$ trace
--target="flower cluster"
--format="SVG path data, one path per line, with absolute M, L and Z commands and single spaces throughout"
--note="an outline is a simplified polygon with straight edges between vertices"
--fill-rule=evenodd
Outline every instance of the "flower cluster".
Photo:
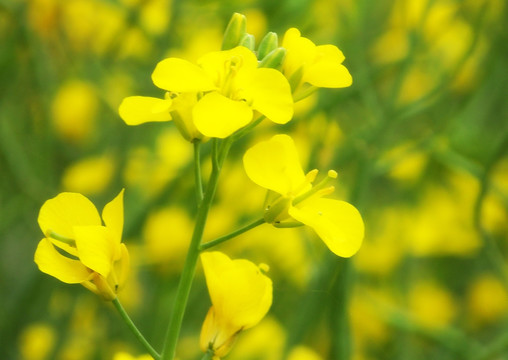
M 352 77 L 342 63 L 345 57 L 335 45 L 317 46 L 294 28 L 287 30 L 280 47 L 275 33 L 267 33 L 256 50 L 254 37 L 245 31 L 245 17 L 235 13 L 226 31 L 222 50 L 205 54 L 194 63 L 173 56 L 159 62 L 152 74 L 153 83 L 165 92 L 163 97 L 129 96 L 119 106 L 120 117 L 129 125 L 172 120 L 184 138 L 195 144 L 195 174 L 198 211 L 195 225 L 177 293 L 163 354 L 159 355 L 136 329 L 117 300 L 117 294 L 125 282 L 129 261 L 127 249 L 121 242 L 123 223 L 123 191 L 103 209 L 101 218 L 93 204 L 81 194 L 63 193 L 45 203 L 40 210 L 39 223 L 44 235 L 35 253 L 35 260 L 40 270 L 66 283 L 79 283 L 107 300 L 111 300 L 155 359 L 173 359 L 177 339 L 197 262 L 201 259 L 212 304 L 203 323 L 199 345 L 209 358 L 219 359 L 230 351 L 239 333 L 256 325 L 267 313 L 272 303 L 272 281 L 265 275 L 268 265 L 257 266 L 246 259 L 232 260 L 222 252 L 203 252 L 208 248 L 266 222 L 277 227 L 310 226 L 334 254 L 348 258 L 358 251 L 364 236 L 363 221 L 358 211 L 350 203 L 324 197 L 335 190 L 327 182 L 338 175 L 332 170 L 320 183 L 313 185 L 318 169 L 305 174 L 301 166 L 294 141 L 289 135 L 280 134 L 259 143 L 247 150 L 243 158 L 244 170 L 253 182 L 269 190 L 262 218 L 241 230 L 209 243 L 202 244 L 203 231 L 216 189 L 219 174 L 232 142 L 253 128 L 265 118 L 277 124 L 285 124 L 292 119 L 294 102 L 308 95 L 318 87 L 337 88 L 351 86 Z M 212 170 L 204 195 L 201 174 L 199 144 L 212 138 L 211 155 Z

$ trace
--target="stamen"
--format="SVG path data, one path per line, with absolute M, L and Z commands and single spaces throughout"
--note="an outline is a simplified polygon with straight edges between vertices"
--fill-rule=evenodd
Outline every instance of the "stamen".
M 305 175 L 305 179 L 300 186 L 297 187 L 293 193 L 295 195 L 296 195 L 302 192 L 307 187 L 312 184 L 315 179 L 316 178 L 319 171 L 318 169 L 314 169 L 310 171 Z
M 295 205 L 304 200 L 314 195 L 315 194 L 319 196 L 319 197 L 327 195 L 334 191 L 334 186 L 325 187 L 331 179 L 336 179 L 338 175 L 336 171 L 332 170 L 329 170 L 326 177 L 317 184 L 310 190 L 294 199 L 293 204 Z

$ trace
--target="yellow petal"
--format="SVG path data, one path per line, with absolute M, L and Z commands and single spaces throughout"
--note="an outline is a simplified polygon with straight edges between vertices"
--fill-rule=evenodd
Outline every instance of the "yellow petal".
M 35 253 L 34 260 L 40 271 L 52 276 L 63 282 L 71 284 L 76 283 L 81 283 L 87 280 L 91 277 L 92 273 L 87 267 L 83 265 L 80 261 L 71 259 L 64 256 L 59 253 L 48 239 L 44 238 L 39 243 Z
M 122 189 L 118 195 L 110 202 L 105 206 L 102 213 L 102 217 L 107 228 L 112 232 L 115 243 L 119 244 L 121 241 L 124 223 L 124 208 L 123 203 L 124 189 Z M 115 254 L 115 257 L 120 256 L 120 254 Z
M 242 46 L 239 46 L 229 50 L 212 52 L 206 54 L 200 58 L 197 62 L 214 82 L 215 84 L 219 84 L 224 80 L 226 73 L 230 71 L 232 65 L 234 67 L 241 77 L 242 73 L 249 73 L 257 68 L 257 59 L 253 52 L 247 48 Z
M 362 243 L 364 235 L 364 225 L 360 214 L 356 208 L 347 202 L 332 199 L 320 198 L 307 200 L 303 202 L 296 207 L 289 208 L 289 215 L 306 225 L 310 226 L 324 242 L 332 252 L 341 257 L 349 257 L 355 254 L 359 249 Z
M 334 62 L 340 64 L 345 60 L 345 56 L 337 46 L 328 44 L 326 45 L 321 45 L 316 47 L 316 55 L 315 62 L 323 61 L 327 61 Z
M 124 99 L 120 105 L 119 112 L 120 117 L 124 120 L 127 125 L 137 125 L 148 122 L 162 122 L 171 120 L 171 116 L 169 112 L 172 103 L 172 99 L 162 99 L 150 97 L 136 96 L 132 96 Z
M 302 81 L 318 87 L 333 88 L 341 88 L 351 86 L 352 82 L 352 77 L 346 67 L 339 63 L 328 61 L 320 61 L 307 68 L 303 76 Z
M 80 261 L 86 266 L 106 278 L 107 278 L 111 270 L 116 249 L 107 228 L 103 226 L 79 226 L 74 229 L 76 236 L 76 244 Z
M 185 60 L 177 58 L 167 58 L 158 63 L 152 75 L 153 84 L 162 89 L 174 92 L 194 92 L 214 90 L 216 87 L 212 80 L 205 71 L 198 66 L 191 63 Z
M 291 28 L 285 32 L 282 45 L 287 51 L 283 64 L 283 72 L 289 77 L 301 67 L 312 62 L 316 56 L 316 45 L 309 39 L 300 36 L 300 32 L 295 28 Z
M 123 289 L 126 283 L 130 270 L 130 257 L 126 246 L 122 243 L 120 246 L 120 258 L 114 263 L 114 267 L 118 282 L 118 286 L 117 291 L 118 292 Z
M 258 266 L 247 260 L 242 259 L 232 260 L 222 252 L 208 252 L 201 254 L 201 259 L 211 300 L 215 310 L 216 324 L 220 326 L 221 338 L 225 341 L 231 337 L 237 331 L 250 328 L 258 323 L 267 314 L 272 302 L 272 281 L 262 273 Z
M 294 141 L 287 135 L 281 134 L 273 136 L 270 140 L 261 142 L 248 149 L 243 158 L 244 167 L 247 174 L 250 179 L 257 184 L 285 196 L 298 189 L 302 185 L 305 180 L 305 175 L 301 167 Z
M 196 105 L 193 110 L 194 123 L 197 129 L 204 135 L 210 137 L 223 138 L 227 137 L 237 130 L 248 124 L 252 119 L 253 114 L 251 108 L 243 101 L 235 101 L 223 96 L 215 91 L 204 96 Z
M 43 205 L 39 213 L 38 222 L 41 229 L 46 236 L 51 232 L 55 232 L 64 237 L 71 239 L 75 238 L 73 228 L 76 226 L 101 225 L 101 220 L 96 208 L 91 201 L 81 194 L 77 193 L 64 192 L 51 199 L 47 200 Z M 76 255 L 76 249 L 60 241 L 55 241 L 54 244 L 72 255 Z
M 246 91 L 252 100 L 252 108 L 258 111 L 274 122 L 280 124 L 284 124 L 291 120 L 293 113 L 293 100 L 290 86 L 286 78 L 277 70 L 265 68 L 258 68 L 253 72 L 250 83 L 246 85 Z

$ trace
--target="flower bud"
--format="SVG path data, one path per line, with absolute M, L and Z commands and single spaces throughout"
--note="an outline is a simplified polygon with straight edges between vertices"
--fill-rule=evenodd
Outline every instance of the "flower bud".
M 258 66 L 260 68 L 272 68 L 276 69 L 279 68 L 284 60 L 286 53 L 286 49 L 282 48 L 283 47 L 278 47 L 265 56 Z
M 259 45 L 258 50 L 258 59 L 263 60 L 267 55 L 278 47 L 278 39 L 277 34 L 273 32 L 268 32 L 264 37 Z
M 250 34 L 245 34 L 238 45 L 243 46 L 251 50 L 252 51 L 254 51 L 255 47 L 255 39 L 254 35 Z
M 222 46 L 222 50 L 228 50 L 233 48 L 239 45 L 241 40 L 246 34 L 246 17 L 243 15 L 238 13 L 234 13 L 231 18 L 225 31 Z

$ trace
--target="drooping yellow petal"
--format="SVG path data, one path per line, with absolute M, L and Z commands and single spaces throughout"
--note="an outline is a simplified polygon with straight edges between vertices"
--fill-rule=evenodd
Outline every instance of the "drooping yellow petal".
M 65 283 L 73 284 L 76 283 L 81 283 L 90 279 L 92 272 L 79 261 L 68 258 L 60 254 L 53 245 L 49 239 L 44 238 L 39 243 L 35 253 L 34 260 L 40 271 L 52 276 Z
M 305 180 L 305 175 L 301 167 L 294 141 L 287 135 L 282 134 L 273 136 L 270 140 L 261 142 L 248 149 L 243 158 L 244 167 L 247 174 L 250 179 L 257 184 L 263 187 L 274 191 L 282 195 L 287 195 L 296 190 L 302 185 Z
M 168 121 L 172 119 L 169 111 L 172 104 L 172 99 L 162 99 L 150 97 L 138 96 L 132 96 L 124 99 L 120 105 L 119 112 L 120 117 L 124 120 L 127 125 L 137 125 L 148 122 L 159 122 Z
M 84 265 L 106 278 L 109 274 L 112 268 L 114 255 L 116 251 L 114 242 L 111 239 L 111 234 L 108 234 L 108 229 L 103 226 L 76 226 L 74 229 L 76 236 L 76 244 L 80 260 Z
M 247 260 L 242 259 L 232 260 L 222 252 L 208 252 L 201 254 L 201 259 L 211 300 L 215 310 L 215 315 L 219 324 L 223 326 L 224 336 L 228 338 L 237 331 L 250 328 L 258 323 L 267 314 L 272 302 L 272 281 L 262 273 L 258 266 Z
M 101 225 L 101 219 L 93 203 L 84 196 L 78 193 L 63 192 L 51 199 L 47 200 L 43 205 L 39 213 L 38 222 L 43 233 L 48 236 L 50 232 L 55 232 L 60 235 L 70 239 L 74 239 L 74 226 Z M 74 255 L 76 251 L 68 245 L 58 242 L 55 245 Z
M 272 69 L 264 68 L 260 68 L 253 71 L 250 81 L 246 86 L 245 90 L 252 101 L 252 107 L 272 121 L 279 124 L 284 124 L 291 120 L 293 113 L 293 99 L 291 93 L 291 89 L 287 80 L 279 71 Z
M 332 252 L 341 257 L 349 257 L 355 254 L 359 249 L 363 240 L 364 234 L 364 225 L 360 214 L 356 208 L 347 202 L 332 199 L 322 198 L 312 198 L 299 204 L 295 207 L 289 208 L 289 215 L 298 221 L 306 225 L 311 227 L 324 242 Z
M 121 241 L 124 223 L 124 207 L 123 203 L 124 189 L 122 189 L 118 195 L 111 201 L 107 204 L 105 206 L 102 213 L 102 217 L 107 228 L 111 231 L 113 235 L 113 239 L 116 244 L 120 244 Z M 121 254 L 115 254 L 116 259 Z
M 251 108 L 243 101 L 234 101 L 216 92 L 212 92 L 204 96 L 196 105 L 193 110 L 194 124 L 199 131 L 206 136 L 210 137 L 223 138 L 227 137 L 237 130 L 248 124 L 252 119 L 253 114 Z
M 182 59 L 176 58 L 167 58 L 158 63 L 152 75 L 152 82 L 158 87 L 165 90 L 175 92 L 189 92 L 210 91 L 216 88 L 212 78 L 200 67 Z
M 302 78 L 302 81 L 318 87 L 333 88 L 339 88 L 351 86 L 352 82 L 352 77 L 347 68 L 339 63 L 328 61 L 320 61 L 308 67 L 307 68 Z

